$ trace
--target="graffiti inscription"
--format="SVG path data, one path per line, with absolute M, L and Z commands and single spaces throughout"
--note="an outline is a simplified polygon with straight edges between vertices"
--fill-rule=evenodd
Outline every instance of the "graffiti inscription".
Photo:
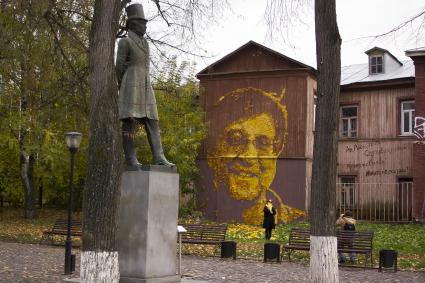
M 419 117 L 415 117 L 415 123 L 414 132 L 415 136 L 419 139 L 425 139 L 425 117 L 421 117 L 417 116 Z
M 356 143 L 352 145 L 348 146 L 346 146 L 346 152 L 350 152 L 350 153 L 367 149 L 375 146 L 379 146 L 379 143 L 375 143 L 373 142 L 371 143 L 366 143 L 362 144 Z
M 346 146 L 346 152 L 354 153 L 355 152 L 363 152 L 363 156 L 364 155 L 368 157 L 373 157 L 377 155 L 388 154 L 394 153 L 400 151 L 406 150 L 408 148 L 407 145 L 402 145 L 391 148 L 383 149 L 385 148 L 380 148 L 380 144 L 381 143 L 367 143 L 363 144 L 355 143 L 355 144 L 348 146 Z
M 377 155 L 390 154 L 408 149 L 408 146 L 406 145 L 401 145 L 392 148 L 384 149 L 383 148 L 375 149 L 370 150 L 368 149 L 364 151 L 364 155 L 369 157 L 373 157 Z
M 408 172 L 407 168 L 389 169 L 382 169 L 386 164 L 387 156 L 388 156 L 397 152 L 408 150 L 408 145 L 406 144 L 399 145 L 387 148 L 383 148 L 380 143 L 376 142 L 370 142 L 368 143 L 356 143 L 352 145 L 346 146 L 345 151 L 351 153 L 356 153 L 356 152 L 360 155 L 367 157 L 367 161 L 363 161 L 349 164 L 339 164 L 347 166 L 350 171 L 355 171 L 363 168 L 368 170 L 361 172 L 367 177 L 372 176 L 376 176 L 398 174 L 405 174 Z M 375 170 L 376 167 L 381 168 L 380 170 Z
M 349 169 L 350 170 L 354 170 L 360 168 L 369 167 L 378 165 L 382 165 L 384 164 L 384 160 L 372 160 L 372 159 L 366 162 L 362 163 L 346 164 L 346 165 Z
M 405 168 L 393 169 L 377 170 L 373 171 L 367 170 L 365 175 L 367 176 L 365 177 L 372 176 L 391 175 L 396 175 L 405 174 L 408 172 L 408 168 L 407 167 Z

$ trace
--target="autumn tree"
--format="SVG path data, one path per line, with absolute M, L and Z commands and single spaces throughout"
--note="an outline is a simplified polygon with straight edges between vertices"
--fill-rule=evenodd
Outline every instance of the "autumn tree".
M 187 200 L 187 203 L 180 203 L 181 210 L 190 213 L 194 207 L 197 193 L 195 188 L 193 182 L 198 172 L 198 167 L 196 163 L 196 159 L 201 141 L 204 139 L 206 132 L 204 113 L 199 104 L 199 85 L 195 76 L 195 66 L 186 62 L 178 63 L 175 56 L 165 63 L 155 76 L 153 84 L 156 95 L 160 120 L 161 134 L 166 154 L 176 165 L 179 175 L 181 199 Z M 142 156 L 146 157 L 150 157 L 150 150 L 145 137 L 142 140 L 145 145 Z M 144 130 L 139 132 L 145 134 Z M 151 162 L 148 158 L 147 162 Z
M 119 188 L 122 164 L 120 130 L 117 102 L 117 88 L 114 69 L 114 57 L 115 37 L 118 31 L 118 21 L 122 3 L 118 0 L 112 1 L 106 1 L 96 0 L 94 6 L 94 11 L 89 40 L 90 91 L 91 89 L 89 122 L 90 134 L 89 138 L 88 169 L 83 207 L 83 245 L 81 253 L 81 266 L 80 277 L 82 282 L 119 282 L 118 255 L 115 242 L 115 234 L 117 227 L 116 218 L 119 199 Z
M 0 1 L 0 76 L 2 80 L 2 94 L 0 98 L 1 115 L 0 126 L 2 130 L 2 139 L 7 142 L 0 147 L 2 159 L 9 158 L 16 154 L 15 160 L 19 160 L 18 170 L 23 189 L 24 209 L 24 216 L 30 218 L 36 216 L 35 203 L 35 188 L 37 183 L 43 182 L 42 175 L 51 176 L 52 170 L 54 166 L 50 161 L 59 157 L 58 163 L 64 163 L 61 157 L 64 151 L 58 150 L 63 144 L 63 133 L 66 126 L 73 126 L 82 121 L 74 110 L 84 111 L 84 95 L 88 93 L 75 82 L 75 73 L 82 73 L 85 59 L 80 56 L 69 56 L 73 62 L 73 72 L 61 55 L 75 52 L 66 34 L 55 35 L 60 36 L 63 44 L 60 48 L 45 17 L 46 13 L 50 8 L 50 1 L 46 0 L 39 1 Z M 7 182 L 3 188 L 10 195 L 17 195 L 14 191 L 17 183 Z M 12 173 L 7 162 L 1 161 L 0 166 L 4 164 L 0 170 Z M 68 1 L 55 1 L 60 5 L 65 6 Z M 13 180 L 14 174 L 6 174 L 8 176 Z M 75 29 L 85 33 L 77 25 Z
M 312 282 L 339 282 L 337 255 L 337 241 L 335 235 L 336 203 L 336 171 L 338 136 L 338 120 L 340 85 L 341 67 L 341 57 L 340 52 L 341 40 L 337 24 L 335 0 L 315 0 L 315 25 L 317 69 L 317 99 L 316 128 L 314 136 L 313 166 L 310 208 L 311 237 L 310 254 L 310 273 Z

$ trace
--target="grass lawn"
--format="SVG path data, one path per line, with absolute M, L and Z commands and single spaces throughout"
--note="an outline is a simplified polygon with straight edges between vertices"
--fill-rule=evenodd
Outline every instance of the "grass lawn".
M 425 227 L 417 224 L 401 224 L 397 225 L 385 224 L 375 224 L 359 222 L 356 226 L 357 231 L 374 231 L 373 256 L 375 265 L 379 265 L 379 249 L 394 249 L 398 251 L 398 264 L 401 269 L 410 270 L 418 270 L 425 271 Z M 27 243 L 38 243 L 42 236 L 43 231 L 51 228 L 57 218 L 66 218 L 66 211 L 50 209 L 43 209 L 38 211 L 39 218 L 32 220 L 24 219 L 22 209 L 8 208 L 0 209 L 0 240 Z M 263 257 L 264 232 L 261 227 L 241 224 L 230 224 L 226 238 L 237 242 L 237 256 L 240 258 L 251 258 L 261 260 Z M 289 232 L 292 227 L 298 227 L 309 228 L 308 222 L 300 222 L 295 224 L 280 225 L 273 231 L 272 242 L 277 242 L 283 245 L 288 242 Z M 189 254 L 206 255 L 219 255 L 220 253 L 215 247 L 211 246 L 193 245 L 183 244 L 183 253 Z M 294 252 L 293 260 L 307 263 L 309 258 L 309 254 L 305 252 Z M 75 213 L 74 217 L 82 218 L 79 213 Z M 358 255 L 360 263 L 363 259 L 363 255 Z

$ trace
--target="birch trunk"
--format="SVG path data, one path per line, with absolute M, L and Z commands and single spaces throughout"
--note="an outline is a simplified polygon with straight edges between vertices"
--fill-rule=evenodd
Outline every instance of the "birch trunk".
M 311 236 L 310 239 L 311 241 L 310 258 L 311 282 L 321 282 L 325 283 L 330 282 L 339 282 L 338 275 L 337 247 L 337 241 L 336 237 L 318 236 Z
M 340 47 L 341 41 L 336 20 L 336 5 L 335 0 L 315 0 L 316 51 L 317 61 L 317 98 L 316 129 L 315 133 L 311 199 L 310 207 L 311 233 L 310 260 L 310 277 L 312 282 L 324 282 L 329 283 L 338 282 L 337 242 L 335 236 L 336 204 L 336 172 L 338 129 L 338 119 L 340 84 Z
M 118 28 L 118 21 L 121 1 L 117 0 L 110 1 L 96 0 L 94 7 L 94 15 L 90 35 L 90 49 L 89 53 L 90 69 L 90 86 L 91 90 L 89 124 L 90 128 L 88 171 L 83 206 L 83 243 L 81 255 L 81 265 L 80 280 L 85 283 L 114 282 L 119 282 L 119 274 L 118 255 L 115 242 L 117 226 L 116 220 L 119 200 L 119 189 L 121 173 L 121 159 L 122 152 L 117 101 L 117 88 L 114 67 L 114 53 L 115 39 Z

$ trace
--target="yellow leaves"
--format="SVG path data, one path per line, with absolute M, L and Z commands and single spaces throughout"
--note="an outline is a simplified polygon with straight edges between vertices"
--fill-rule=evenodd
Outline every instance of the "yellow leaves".
M 257 240 L 263 238 L 264 236 L 264 229 L 259 227 L 260 226 L 255 226 L 244 224 L 232 224 L 228 226 L 227 236 L 233 239 L 239 239 L 248 240 L 253 239 Z
M 31 243 L 39 243 L 44 231 L 52 228 L 53 224 L 57 218 L 62 218 L 66 219 L 66 211 L 62 211 L 51 209 L 38 210 L 38 217 L 35 219 L 25 219 L 23 216 L 23 208 L 4 208 L 0 210 L 0 240 L 4 240 Z M 72 217 L 81 217 L 79 213 L 75 213 Z

